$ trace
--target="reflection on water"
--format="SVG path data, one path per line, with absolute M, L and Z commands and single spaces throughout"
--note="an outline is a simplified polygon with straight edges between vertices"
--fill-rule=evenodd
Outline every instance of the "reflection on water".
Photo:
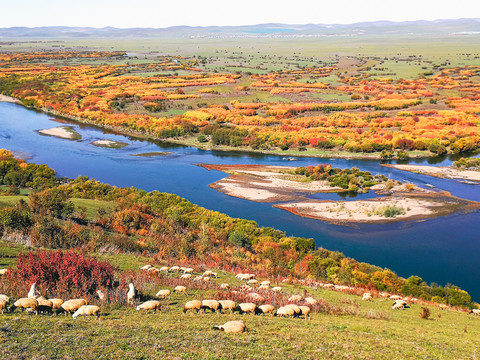
M 86 175 L 115 186 L 134 186 L 148 191 L 157 190 L 177 194 L 201 206 L 226 213 L 230 216 L 255 220 L 259 225 L 273 227 L 292 235 L 314 238 L 318 245 L 328 249 L 341 251 L 351 257 L 394 270 L 401 276 L 419 275 L 429 282 L 456 284 L 470 292 L 476 300 L 480 300 L 480 290 L 478 283 L 480 243 L 478 236 L 480 229 L 480 216 L 478 212 L 465 215 L 461 214 L 420 222 L 385 224 L 362 224 L 355 228 L 334 225 L 311 219 L 302 218 L 264 203 L 254 203 L 243 199 L 233 198 L 211 189 L 208 185 L 224 177 L 224 173 L 213 170 L 209 171 L 195 164 L 202 163 L 225 164 L 254 164 L 304 166 L 330 163 L 335 167 L 343 168 L 354 166 L 374 174 L 382 173 L 391 178 L 423 186 L 429 183 L 442 190 L 447 190 L 460 197 L 480 201 L 480 187 L 383 167 L 376 160 L 361 160 L 298 158 L 296 162 L 284 161 L 281 156 L 237 152 L 205 151 L 179 145 L 171 145 L 120 135 L 91 126 L 72 123 L 74 130 L 82 135 L 81 141 L 71 141 L 37 134 L 35 130 L 50 128 L 57 126 L 47 115 L 28 110 L 18 105 L 0 102 L 0 147 L 31 155 L 31 161 L 45 164 L 57 170 L 58 175 L 74 178 L 80 175 Z M 327 200 L 352 200 L 376 197 L 374 192 L 354 196 L 348 193 L 317 194 L 308 197 Z M 94 147 L 90 142 L 105 139 L 125 142 L 130 145 L 120 149 Z M 428 161 L 416 159 L 409 162 L 421 164 L 452 165 L 453 157 L 437 157 Z M 158 157 L 135 157 L 131 154 L 169 150 L 172 155 Z

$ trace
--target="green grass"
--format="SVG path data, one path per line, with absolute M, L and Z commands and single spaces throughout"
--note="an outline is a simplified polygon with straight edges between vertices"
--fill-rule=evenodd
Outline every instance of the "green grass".
M 69 316 L 38 316 L 17 312 L 0 315 L 0 358 L 13 358 L 21 353 L 24 359 L 42 355 L 48 358 L 78 358 L 80 353 L 82 359 L 248 359 L 390 359 L 395 358 L 436 359 L 474 359 L 480 351 L 480 318 L 456 311 L 443 311 L 430 306 L 431 320 L 420 319 L 421 305 L 413 305 L 405 311 L 391 310 L 392 301 L 376 299 L 372 302 L 362 302 L 361 297 L 324 289 L 315 290 L 301 285 L 281 284 L 285 293 L 303 294 L 305 290 L 312 296 L 344 310 L 348 315 L 313 313 L 310 321 L 299 319 L 284 319 L 252 315 L 212 314 L 182 314 L 183 305 L 187 300 L 211 298 L 217 290 L 187 290 L 187 294 L 174 294 L 167 300 L 163 301 L 162 311 L 155 314 L 137 313 L 134 308 L 114 305 L 103 306 L 101 320 L 80 318 L 75 321 Z M 121 271 L 137 269 L 147 263 L 162 265 L 147 257 L 124 254 L 96 254 L 99 259 L 108 260 Z M 214 331 L 211 327 L 235 319 L 244 319 L 249 332 L 242 334 L 232 335 Z M 10 264 L 24 247 L 0 241 L 0 264 Z M 230 273 L 217 270 L 220 278 L 213 280 L 219 284 L 225 282 L 235 285 L 242 284 Z M 143 294 L 151 298 L 161 288 L 172 288 L 162 285 Z M 178 277 L 180 274 L 170 274 L 166 277 Z

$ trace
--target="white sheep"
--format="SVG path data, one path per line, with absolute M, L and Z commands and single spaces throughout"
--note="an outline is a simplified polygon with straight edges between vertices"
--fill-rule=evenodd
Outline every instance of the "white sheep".
M 292 317 L 295 315 L 295 311 L 290 307 L 281 307 L 279 308 L 278 308 L 275 314 L 275 316 L 288 317 Z
M 154 295 L 158 298 L 165 298 L 169 297 L 171 292 L 167 289 L 163 289 L 163 290 L 158 291 L 156 295 Z
M 270 290 L 273 292 L 281 292 L 282 290 L 282 288 L 278 286 L 276 287 L 274 287 Z
M 152 265 L 148 264 L 146 265 L 145 265 L 142 267 L 140 267 L 140 270 L 147 270 L 153 267 Z
M 301 306 L 299 307 L 301 311 L 301 315 L 303 315 L 305 319 L 310 319 L 310 316 L 311 308 L 307 306 Z
M 242 333 L 246 331 L 246 327 L 245 323 L 241 320 L 237 320 L 233 321 L 229 321 L 222 325 L 216 325 L 212 328 L 216 330 L 221 330 L 225 332 L 226 333 Z
M 52 302 L 52 309 L 57 309 L 65 302 L 61 299 L 57 298 L 50 298 L 52 299 L 47 299 Z
M 166 266 L 164 266 L 159 269 L 161 272 L 168 272 L 169 268 Z
M 5 275 L 7 273 L 8 269 L 0 269 L 0 275 Z
M 478 315 L 480 316 L 480 309 L 473 309 L 469 312 L 471 313 L 469 314 Z
M 33 298 L 38 295 L 38 293 L 36 289 L 36 283 L 34 283 L 32 284 L 27 296 L 29 298 Z
M 136 307 L 136 311 L 145 310 L 145 311 L 152 310 L 153 310 L 155 314 L 157 310 L 160 309 L 161 305 L 161 302 L 156 300 L 151 300 L 143 303 Z
M 391 300 L 401 300 L 402 298 L 401 296 L 397 295 L 392 295 L 388 298 Z
M 0 294 L 0 300 L 2 300 L 6 302 L 7 303 L 9 303 L 10 299 L 9 297 L 3 294 Z
M 106 298 L 104 293 L 99 289 L 96 291 L 97 297 L 98 295 L 99 300 L 104 301 L 105 301 Z
M 178 272 L 180 268 L 178 267 L 180 266 L 174 266 L 170 267 L 168 271 L 171 272 Z
M 8 302 L 2 299 L 0 299 L 0 310 L 2 315 L 4 313 L 4 309 L 5 309 L 8 303 Z
M 211 277 L 213 273 L 212 271 L 208 270 L 204 272 L 202 276 L 206 277 L 205 276 Z
M 271 282 L 267 280 L 263 281 L 259 284 L 262 286 L 270 286 Z
M 173 291 L 174 292 L 180 292 L 185 293 L 186 291 L 186 287 L 184 286 L 179 286 L 181 285 L 177 286 L 176 286 Z
M 302 300 L 302 296 L 300 295 L 293 295 L 289 297 L 288 300 L 290 302 L 300 301 Z
M 192 277 L 193 276 L 189 273 L 186 273 L 182 275 L 181 274 L 180 279 L 186 280 L 187 279 L 191 279 Z
M 296 317 L 297 316 L 300 316 L 302 312 L 301 308 L 299 308 L 301 307 L 295 304 L 287 304 L 285 307 L 291 308 L 294 312 Z
M 222 283 L 220 286 L 220 289 L 225 290 L 226 290 L 230 289 L 230 285 L 226 283 Z
M 129 289 L 127 293 L 127 301 L 128 303 L 133 305 L 136 294 L 136 291 L 134 286 L 133 283 L 130 283 L 129 285 Z
M 266 305 L 262 305 L 257 308 L 257 314 L 269 314 L 273 316 L 274 312 L 274 306 L 270 304 L 264 304 Z
M 96 305 L 82 305 L 71 317 L 75 320 L 79 316 L 95 316 L 98 320 L 100 313 L 100 307 Z
M 184 271 L 185 274 L 192 274 L 194 270 L 193 268 L 186 268 Z
M 393 304 L 392 309 L 395 309 L 399 310 L 399 309 L 403 310 L 407 308 L 408 308 L 407 303 L 406 301 L 402 300 L 396 300 Z
M 306 303 L 308 303 L 310 305 L 315 305 L 318 301 L 312 297 L 308 297 L 304 299 Z
M 373 299 L 372 295 L 370 294 L 372 293 L 367 292 L 365 293 L 364 293 L 362 297 L 362 301 L 372 301 Z

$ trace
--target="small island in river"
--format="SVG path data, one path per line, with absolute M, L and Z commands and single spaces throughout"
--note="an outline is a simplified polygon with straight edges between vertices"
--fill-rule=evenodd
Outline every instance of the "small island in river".
M 101 139 L 103 140 L 97 140 L 90 143 L 93 145 L 99 147 L 107 148 L 111 148 L 115 149 L 122 148 L 128 145 L 127 143 L 123 142 L 105 139 Z
M 73 127 L 69 126 L 61 126 L 59 127 L 58 127 L 47 129 L 38 130 L 37 132 L 42 135 L 44 135 L 56 137 L 64 139 L 75 140 L 79 140 L 81 139 L 81 135 L 74 130 L 73 131 Z
M 355 168 L 342 170 L 333 168 L 329 165 L 320 165 L 316 167 L 300 168 L 281 166 L 253 165 L 217 165 L 201 164 L 205 169 L 224 171 L 230 175 L 209 186 L 230 196 L 246 199 L 251 201 L 277 203 L 272 205 L 300 216 L 340 224 L 368 222 L 373 223 L 413 220 L 419 220 L 446 215 L 459 211 L 473 211 L 480 207 L 479 203 L 461 199 L 453 196 L 449 193 L 430 190 L 388 179 L 382 175 L 373 175 Z M 365 193 L 372 190 L 380 197 L 372 199 L 345 201 L 323 200 L 307 199 L 308 194 L 334 192 L 350 192 Z

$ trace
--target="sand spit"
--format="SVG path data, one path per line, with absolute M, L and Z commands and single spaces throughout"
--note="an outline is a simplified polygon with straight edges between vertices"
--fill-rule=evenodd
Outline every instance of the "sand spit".
M 38 134 L 39 133 L 43 135 L 52 136 L 65 139 L 76 140 L 81 139 L 81 135 L 74 131 L 72 127 L 68 126 L 60 126 L 62 127 L 57 127 L 48 129 L 38 130 Z
M 436 177 L 459 180 L 475 181 L 480 183 L 480 171 L 458 169 L 454 167 L 440 167 L 421 165 L 402 165 L 382 164 L 382 166 L 418 173 L 425 175 Z
M 105 139 L 101 139 L 103 140 L 98 140 L 91 142 L 91 144 L 98 147 L 111 148 L 121 148 L 126 146 L 129 144 L 122 142 Z
M 304 182 L 289 180 L 290 174 L 285 173 L 295 167 L 279 166 L 253 165 L 213 165 L 201 164 L 199 165 L 209 170 L 213 169 L 228 172 L 229 176 L 210 185 L 213 188 L 230 196 L 241 198 L 257 202 L 270 202 L 289 201 L 303 199 L 302 194 L 311 193 L 344 191 L 343 189 L 329 186 L 328 182 L 324 181 Z

